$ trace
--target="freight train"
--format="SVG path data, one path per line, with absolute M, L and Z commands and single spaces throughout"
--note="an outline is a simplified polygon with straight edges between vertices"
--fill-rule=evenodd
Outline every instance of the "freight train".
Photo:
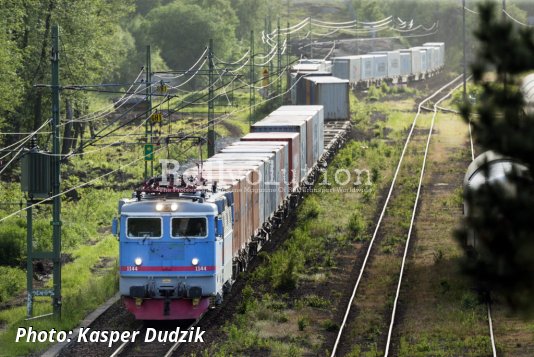
M 311 104 L 306 99 L 306 92 L 304 88 L 308 85 L 306 76 L 332 76 L 349 81 L 351 87 L 364 89 L 384 82 L 394 84 L 406 83 L 431 78 L 445 67 L 445 44 L 441 42 L 429 42 L 416 47 L 391 51 L 377 51 L 362 55 L 355 55 L 335 57 L 330 61 L 308 59 L 302 60 L 292 67 L 291 74 L 292 87 L 291 98 L 293 104 Z M 301 80 L 304 76 L 305 80 Z
M 319 172 L 342 144 L 350 127 L 349 86 L 361 83 L 353 76 L 338 78 L 326 73 L 308 73 L 302 86 L 297 82 L 293 90 L 297 105 L 283 106 L 251 126 L 251 132 L 199 165 L 178 175 L 163 173 L 162 177 L 149 180 L 136 190 L 132 198 L 119 200 L 119 219 L 114 220 L 113 231 L 119 236 L 120 262 L 120 293 L 127 308 L 139 320 L 154 320 L 198 319 L 210 306 L 220 303 L 239 273 L 246 269 L 251 258 L 255 256 L 269 238 L 270 234 L 299 202 L 305 189 L 312 186 Z M 346 75 L 357 68 L 356 73 L 366 76 L 368 63 L 379 72 L 393 74 L 389 68 L 396 63 L 400 66 L 405 55 L 401 52 L 374 54 L 371 62 L 365 57 L 333 60 L 334 73 L 342 63 L 347 66 Z M 440 68 L 444 54 L 444 47 L 439 44 L 429 50 L 409 49 L 410 68 L 421 68 L 421 63 L 437 63 L 431 70 Z M 357 77 L 367 81 L 368 77 Z
M 139 320 L 154 320 L 197 319 L 211 306 L 222 301 L 223 296 L 241 271 L 245 270 L 249 261 L 262 247 L 272 232 L 298 203 L 305 188 L 313 184 L 319 170 L 342 144 L 350 124 L 347 116 L 341 120 L 325 119 L 324 107 L 319 105 L 304 106 L 283 106 L 251 126 L 251 132 L 202 163 L 199 167 L 188 169 L 180 175 L 171 175 L 149 180 L 133 194 L 133 198 L 119 200 L 119 219 L 114 221 L 113 230 L 120 238 L 120 292 L 127 308 Z

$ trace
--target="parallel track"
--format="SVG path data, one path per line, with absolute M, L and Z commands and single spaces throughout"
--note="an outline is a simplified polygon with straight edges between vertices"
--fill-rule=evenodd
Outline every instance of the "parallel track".
M 463 77 L 460 75 L 442 87 L 437 90 L 431 95 L 419 103 L 417 112 L 415 116 L 408 134 L 400 157 L 385 201 L 379 217 L 372 237 L 367 249 L 366 253 L 350 298 L 332 350 L 331 357 L 336 356 L 344 330 L 347 324 L 349 315 L 355 298 L 370 257 L 373 246 L 377 238 L 377 235 L 382 223 L 384 216 L 392 195 L 408 146 L 411 141 L 414 130 L 421 112 L 424 108 L 425 104 L 433 99 L 443 91 L 448 88 Z M 427 146 L 425 150 L 425 161 L 428 150 L 432 129 L 431 127 L 427 141 Z M 414 211 L 415 212 L 421 186 L 421 181 L 420 179 Z M 409 239 L 407 239 L 405 249 L 405 256 L 408 247 Z M 402 273 L 404 265 L 404 257 L 400 275 L 402 277 Z M 410 227 L 410 235 L 413 225 L 413 216 Z M 434 107 L 434 118 L 437 111 L 436 104 Z M 421 174 L 421 179 L 424 171 L 424 162 Z M 399 287 L 402 279 L 401 277 L 399 280 Z M 437 104 L 445 99 L 443 97 Z M 387 348 L 386 353 L 387 356 Z
M 438 105 L 451 96 L 451 94 L 462 84 L 458 84 L 448 93 L 435 102 L 432 109 L 433 115 L 427 138 L 420 174 L 416 196 L 412 212 L 408 234 L 404 249 L 395 297 L 392 309 L 386 344 L 384 351 L 384 356 L 389 356 L 393 330 L 395 325 L 395 321 L 404 271 L 410 244 L 410 240 L 414 225 L 426 164 L 433 129 L 438 110 L 444 110 Z M 415 117 L 408 135 L 401 155 L 385 202 L 376 226 L 374 233 L 367 250 L 366 254 L 350 299 L 331 354 L 332 357 L 336 355 L 343 332 L 347 324 L 347 320 L 357 291 L 364 273 L 370 253 L 392 194 L 403 159 L 422 108 L 429 110 L 423 105 L 435 97 L 445 89 L 449 87 L 462 77 L 459 76 L 435 92 L 419 104 L 417 113 Z M 491 315 L 491 308 L 488 302 L 487 309 L 487 315 L 493 356 L 497 357 Z M 471 132 L 471 126 L 469 122 L 469 133 L 471 153 L 472 158 L 474 159 L 474 147 Z

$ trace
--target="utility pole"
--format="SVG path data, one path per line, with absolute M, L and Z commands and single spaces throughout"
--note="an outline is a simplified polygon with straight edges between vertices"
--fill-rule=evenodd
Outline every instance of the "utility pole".
M 313 57 L 313 48 L 312 31 L 312 18 L 310 15 L 309 20 L 309 25 L 310 43 L 310 59 L 314 58 Z
M 60 318 L 61 316 L 61 234 L 61 209 L 60 184 L 60 165 L 61 161 L 60 154 L 59 126 L 60 116 L 60 91 L 59 68 L 59 27 L 56 23 L 52 29 L 52 77 L 52 149 L 53 153 L 52 160 L 52 187 L 53 207 L 53 215 L 51 223 L 53 227 L 53 310 L 54 317 Z
M 61 291 L 61 209 L 60 186 L 60 170 L 61 156 L 59 134 L 60 108 L 59 53 L 59 27 L 56 23 L 52 27 L 51 38 L 52 42 L 51 61 L 52 128 L 52 154 L 39 151 L 37 147 L 35 138 L 30 139 L 30 150 L 23 158 L 21 181 L 22 190 L 28 194 L 27 205 L 27 318 L 32 319 L 52 315 L 57 318 L 61 318 L 61 306 L 62 302 Z M 52 205 L 52 251 L 33 251 L 33 234 L 32 205 L 45 199 L 48 203 L 51 199 Z M 51 260 L 53 264 L 53 284 L 52 289 L 33 289 L 33 259 Z M 33 317 L 33 304 L 35 296 L 51 296 L 53 312 L 49 314 Z
M 153 154 L 152 131 L 153 126 L 151 117 L 152 115 L 152 97 L 151 74 L 151 46 L 147 44 L 146 51 L 146 55 L 145 92 L 147 104 L 148 105 L 147 112 L 147 119 L 145 122 L 145 166 L 145 172 L 144 176 L 146 181 L 149 177 L 148 170 L 148 161 L 150 161 L 150 177 L 154 176 L 153 175 Z
M 283 103 L 282 88 L 282 79 L 281 75 L 282 61 L 282 54 L 280 44 L 280 17 L 278 17 L 277 20 L 277 73 L 278 78 L 277 87 L 277 95 L 281 96 L 280 100 L 282 105 Z
M 208 98 L 208 156 L 209 158 L 215 154 L 215 143 L 214 114 L 214 87 L 213 89 L 214 79 L 213 46 L 213 40 L 211 39 L 209 40 L 208 55 L 208 60 L 209 70 L 208 77 L 209 81 Z
M 506 7 L 506 0 L 502 0 L 502 5 L 503 15 L 502 13 L 503 19 L 506 19 L 506 13 L 505 15 Z
M 251 127 L 253 118 L 253 114 L 255 111 L 255 91 L 254 86 L 255 76 L 254 53 L 254 32 L 255 31 L 251 30 L 250 35 L 250 53 L 249 58 L 250 66 L 249 81 L 250 79 L 249 94 L 249 127 Z
M 467 98 L 466 77 L 467 68 L 466 57 L 466 12 L 465 8 L 466 8 L 465 0 L 462 0 L 463 9 L 463 97 L 464 103 L 466 102 Z
M 290 33 L 289 29 L 290 25 L 289 21 L 287 21 L 287 27 L 286 27 L 288 30 L 286 34 L 286 45 L 287 43 L 286 52 L 286 78 L 287 84 L 286 82 L 287 88 L 287 89 L 288 94 L 291 88 L 291 84 L 290 67 L 289 69 L 290 63 Z M 289 0 L 288 1 L 288 11 L 289 9 Z
M 272 33 L 272 27 L 271 12 L 271 8 L 269 5 L 268 27 L 268 29 L 269 37 Z M 273 74 L 274 68 L 274 64 L 272 60 L 269 63 L 269 76 L 272 76 Z M 271 84 L 272 84 L 271 80 L 270 83 Z M 274 60 L 274 57 L 270 57 L 273 58 Z M 269 53 L 268 51 L 267 53 Z

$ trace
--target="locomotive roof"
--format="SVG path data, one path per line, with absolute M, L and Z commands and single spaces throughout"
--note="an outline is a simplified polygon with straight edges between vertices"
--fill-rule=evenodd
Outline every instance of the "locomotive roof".
M 218 211 L 215 203 L 205 201 L 202 203 L 194 202 L 190 199 L 183 198 L 185 199 L 169 199 L 165 200 L 161 199 L 152 199 L 130 202 L 124 204 L 121 209 L 121 213 L 130 214 L 155 213 L 183 213 L 206 214 L 212 214 L 217 215 Z M 163 202 L 167 204 L 177 203 L 178 207 L 177 210 L 170 212 L 161 212 L 156 210 L 156 205 Z

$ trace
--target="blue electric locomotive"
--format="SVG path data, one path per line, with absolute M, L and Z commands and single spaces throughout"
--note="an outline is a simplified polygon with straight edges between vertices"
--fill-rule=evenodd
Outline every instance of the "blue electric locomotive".
M 152 320 L 197 319 L 208 309 L 211 303 L 221 302 L 224 288 L 231 282 L 232 272 L 232 209 L 233 193 L 213 193 L 191 187 L 169 187 L 154 188 L 146 187 L 136 192 L 135 198 L 121 200 L 119 204 L 119 220 L 114 222 L 114 231 L 118 234 L 120 243 L 120 291 L 127 309 L 134 314 L 137 319 Z

